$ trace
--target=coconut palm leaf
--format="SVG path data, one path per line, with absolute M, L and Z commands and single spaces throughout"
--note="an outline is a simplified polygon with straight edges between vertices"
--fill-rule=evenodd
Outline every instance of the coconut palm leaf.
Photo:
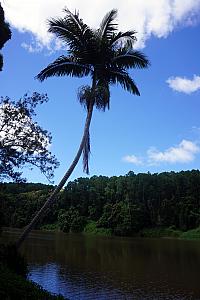
M 105 15 L 101 23 L 99 28 L 98 33 L 101 39 L 105 39 L 103 38 L 109 39 L 117 29 L 117 23 L 113 23 L 117 15 L 117 10 L 115 9 L 113 9 Z
M 90 149 L 90 138 L 89 129 L 86 135 L 85 141 L 83 149 L 83 170 L 88 176 L 89 174 L 89 165 Z
M 93 99 L 95 107 L 100 110 L 101 110 L 105 111 L 106 107 L 109 109 L 109 104 L 110 96 L 109 85 L 107 81 L 103 80 L 102 80 L 98 82 L 94 90 L 89 86 L 88 85 L 82 86 L 79 88 L 78 93 L 78 99 L 81 104 L 86 108 L 89 109 L 89 105 L 92 98 Z
M 64 9 L 65 14 L 66 14 L 64 19 L 75 28 L 76 28 L 81 31 L 85 26 L 88 27 L 84 22 L 83 24 L 83 20 L 80 18 L 79 17 L 79 12 L 75 10 L 75 13 L 73 13 L 67 8 Z
M 76 50 L 83 50 L 84 48 L 87 44 L 89 40 L 93 38 L 93 34 L 91 29 L 85 24 L 82 22 L 78 22 L 76 18 L 71 18 L 70 14 L 68 18 L 61 19 L 63 18 L 53 19 L 49 20 L 49 32 L 53 33 L 59 38 L 66 44 L 68 45 L 70 51 Z
M 119 83 L 122 87 L 124 89 L 129 92 L 138 96 L 140 96 L 139 90 L 138 89 L 134 81 L 128 74 L 128 73 L 123 70 L 119 69 L 120 70 L 115 69 L 117 70 L 110 70 L 109 75 L 109 80 L 111 84 L 115 84 Z
M 48 78 L 48 77 L 57 76 L 64 76 L 83 77 L 88 75 L 92 73 L 92 70 L 86 65 L 80 63 L 74 58 L 64 56 L 60 56 L 60 57 L 50 64 L 35 77 L 41 81 Z
M 95 92 L 96 93 L 95 100 L 95 104 L 96 108 L 100 110 L 105 111 L 106 108 L 110 109 L 110 93 L 109 84 L 104 78 L 103 80 L 99 80 L 99 81 L 96 87 Z
M 120 68 L 138 68 L 143 69 L 141 68 L 146 68 L 149 66 L 149 62 L 146 56 L 142 53 L 140 51 L 128 50 L 126 48 L 119 49 L 116 56 L 112 59 L 112 63 L 119 67 Z
M 109 45 L 112 47 L 118 46 L 116 47 L 119 48 L 124 44 L 124 42 L 128 41 L 132 42 L 131 43 L 132 48 L 134 44 L 137 40 L 136 35 L 136 31 L 125 31 L 127 32 L 123 32 L 113 33 L 111 39 L 110 37 Z
M 60 18 L 56 19 L 52 19 L 48 22 L 49 24 L 49 32 L 53 33 L 59 38 L 66 44 L 69 46 L 75 46 L 77 47 L 82 46 L 82 42 L 79 35 L 78 35 L 76 31 L 72 30 L 70 30 L 67 23 L 64 19 Z

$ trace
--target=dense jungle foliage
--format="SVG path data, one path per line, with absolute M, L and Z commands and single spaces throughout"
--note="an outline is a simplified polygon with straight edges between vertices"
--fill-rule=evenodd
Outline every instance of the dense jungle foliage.
M 158 174 L 143 173 L 135 174 L 131 170 L 127 175 L 118 177 L 94 176 L 90 178 L 80 178 L 68 183 L 66 187 L 60 192 L 58 200 L 52 209 L 48 212 L 43 220 L 38 224 L 38 228 L 51 229 L 58 229 L 68 232 L 101 232 L 109 234 L 132 236 L 144 229 L 157 228 L 172 228 L 176 230 L 186 231 L 200 226 L 200 170 L 193 170 L 191 171 L 182 171 L 178 173 L 172 172 L 166 172 Z M 36 212 L 42 205 L 53 188 L 52 185 L 25 183 L 18 184 L 14 183 L 2 183 L 0 186 L 0 197 L 1 225 L 15 227 L 24 227 L 30 222 Z

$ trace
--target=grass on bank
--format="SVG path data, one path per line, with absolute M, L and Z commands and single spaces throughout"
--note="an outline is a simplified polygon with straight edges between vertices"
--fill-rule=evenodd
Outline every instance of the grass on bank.
M 58 223 L 54 223 L 50 224 L 46 224 L 41 226 L 40 229 L 40 230 L 53 231 L 59 231 L 60 230 L 59 227 Z
M 187 231 L 182 233 L 180 237 L 180 238 L 185 239 L 200 239 L 200 227 L 198 227 L 198 228 Z
M 112 230 L 110 229 L 105 228 L 101 228 L 97 227 L 96 223 L 95 221 L 91 221 L 87 224 L 86 225 L 84 229 L 84 233 L 87 234 L 99 235 L 104 236 L 111 236 L 112 234 Z
M 146 228 L 133 235 L 133 236 L 149 238 L 157 238 L 168 237 L 184 239 L 200 239 L 200 227 L 183 232 L 183 231 L 177 229 L 173 226 L 171 226 L 167 228 L 160 227 L 154 228 Z M 85 226 L 83 232 L 85 234 L 104 236 L 113 236 L 112 229 L 108 228 L 98 227 L 95 221 L 89 221 Z M 44 225 L 40 228 L 41 230 L 54 231 L 60 231 L 60 229 L 57 223 L 53 223 L 55 224 L 48 224 Z
M 173 227 L 165 228 L 157 228 L 145 229 L 141 231 L 140 230 L 139 236 L 144 237 L 151 237 L 156 238 L 169 237 L 183 239 L 200 239 L 200 227 L 196 228 L 197 229 L 192 229 L 185 232 L 175 229 Z
M 158 238 L 167 237 L 185 239 L 200 239 L 200 227 L 183 232 L 183 231 L 177 229 L 173 226 L 171 226 L 167 228 L 160 227 L 156 228 L 149 228 L 141 230 L 138 234 L 134 234 L 133 236 L 146 237 L 151 238 Z M 85 234 L 89 234 L 105 236 L 112 236 L 112 230 L 110 229 L 97 227 L 96 223 L 95 221 L 91 221 L 85 226 L 84 231 Z
M 160 227 L 156 228 L 150 228 L 144 229 L 139 232 L 139 236 L 142 237 L 153 237 L 153 238 L 168 237 L 179 238 L 181 236 L 182 232 L 182 231 L 174 229 L 173 227 L 165 228 Z

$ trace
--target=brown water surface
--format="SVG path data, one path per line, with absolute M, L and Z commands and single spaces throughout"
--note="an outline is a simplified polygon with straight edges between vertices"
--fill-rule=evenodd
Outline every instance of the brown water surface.
M 29 278 L 38 283 L 48 290 L 54 293 L 59 293 L 67 297 L 72 300 L 86 300 L 93 299 L 99 300 L 114 299 L 119 300 L 123 299 L 176 300 L 195 300 L 200 299 L 200 241 L 188 241 L 172 239 L 117 238 L 115 237 L 103 237 L 36 231 L 34 231 L 24 245 L 22 250 L 26 255 L 29 265 Z M 8 230 L 3 233 L 3 239 L 7 241 L 15 239 L 19 233 L 17 230 Z

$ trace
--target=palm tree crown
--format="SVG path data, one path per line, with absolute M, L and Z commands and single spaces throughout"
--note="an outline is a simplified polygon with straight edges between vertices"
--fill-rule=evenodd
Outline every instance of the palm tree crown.
M 106 14 L 97 30 L 93 30 L 85 24 L 79 16 L 78 12 L 73 13 L 65 8 L 66 17 L 49 20 L 49 32 L 53 33 L 65 43 L 67 47 L 67 55 L 63 55 L 50 64 L 38 74 L 36 78 L 42 81 L 52 76 L 72 76 L 78 77 L 91 76 L 92 80 L 92 87 L 84 86 L 79 90 L 78 97 L 81 103 L 89 110 L 90 105 L 103 110 L 109 107 L 110 97 L 109 86 L 113 84 L 120 84 L 126 90 L 136 95 L 140 95 L 139 91 L 134 81 L 127 72 L 132 68 L 146 68 L 149 64 L 149 60 L 140 52 L 133 49 L 136 40 L 135 31 L 127 31 L 125 32 L 117 31 L 117 24 L 114 22 L 117 15 L 117 10 L 112 10 Z M 88 157 L 90 149 L 89 140 L 89 131 L 83 151 L 84 170 L 88 173 Z

